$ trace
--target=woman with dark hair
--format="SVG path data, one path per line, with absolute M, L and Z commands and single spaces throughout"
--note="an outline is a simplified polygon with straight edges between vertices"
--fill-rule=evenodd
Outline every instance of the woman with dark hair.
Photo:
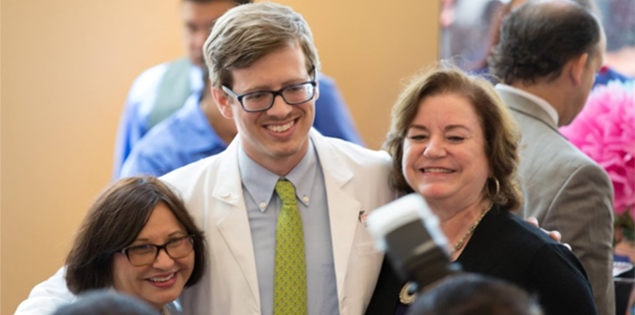
M 32 291 L 28 299 L 19 306 L 15 314 L 35 314 L 50 313 L 58 306 L 75 300 L 75 296 L 96 289 L 109 288 L 138 298 L 164 314 L 170 314 L 170 303 L 177 299 L 185 287 L 193 286 L 201 277 L 206 265 L 206 247 L 203 233 L 195 224 L 180 198 L 164 183 L 154 177 L 132 177 L 117 181 L 100 194 L 85 218 L 66 261 L 65 279 L 68 290 L 74 294 L 61 299 L 61 295 L 52 296 L 46 292 L 46 287 L 36 288 Z
M 459 262 L 466 271 L 502 278 L 538 295 L 546 314 L 596 314 L 593 296 L 582 265 L 569 249 L 549 238 L 548 234 L 509 213 L 519 207 L 522 197 L 515 177 L 518 161 L 518 133 L 516 123 L 489 82 L 481 78 L 468 76 L 457 69 L 431 71 L 414 79 L 401 94 L 393 108 L 391 129 L 384 147 L 393 156 L 393 171 L 391 178 L 394 187 L 403 193 L 417 192 L 423 196 L 433 212 L 439 217 L 441 228 L 451 245 L 451 260 Z M 367 314 L 404 314 L 408 303 L 414 300 L 406 285 L 397 280 L 390 267 L 384 266 Z

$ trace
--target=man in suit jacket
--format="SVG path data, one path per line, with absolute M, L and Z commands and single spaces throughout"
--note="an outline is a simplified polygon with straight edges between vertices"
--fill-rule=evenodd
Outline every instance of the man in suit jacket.
M 606 44 L 604 34 L 598 21 L 589 11 L 574 3 L 561 1 L 546 1 L 525 4 L 506 18 L 501 27 L 500 43 L 495 49 L 490 63 L 492 72 L 504 82 L 496 86 L 498 92 L 509 107 L 520 126 L 522 134 L 519 173 L 524 199 L 524 203 L 519 213 L 522 217 L 535 216 L 545 229 L 558 229 L 562 234 L 562 240 L 570 244 L 574 253 L 580 258 L 586 270 L 600 314 L 614 314 L 615 310 L 612 276 L 612 253 L 613 221 L 612 212 L 613 190 L 608 174 L 598 165 L 564 138 L 558 131 L 558 127 L 569 124 L 582 109 L 593 84 L 596 72 L 601 68 Z
M 394 199 L 387 181 L 391 160 L 385 152 L 374 152 L 344 141 L 324 137 L 311 128 L 319 89 L 314 78 L 320 64 L 309 27 L 299 14 L 284 6 L 270 3 L 258 3 L 239 6 L 230 10 L 217 21 L 204 47 L 214 101 L 225 118 L 233 119 L 238 129 L 237 137 L 223 153 L 189 165 L 166 175 L 162 178 L 179 191 L 193 215 L 204 228 L 212 257 L 208 271 L 201 283 L 184 293 L 182 303 L 185 313 L 238 314 L 273 314 L 277 303 L 275 259 L 277 248 L 276 224 L 280 219 L 281 199 L 274 190 L 277 180 L 289 180 L 295 188 L 298 209 L 302 217 L 306 262 L 306 307 L 299 314 L 362 314 L 369 303 L 382 262 L 382 255 L 373 250 L 373 242 L 364 225 L 366 212 Z

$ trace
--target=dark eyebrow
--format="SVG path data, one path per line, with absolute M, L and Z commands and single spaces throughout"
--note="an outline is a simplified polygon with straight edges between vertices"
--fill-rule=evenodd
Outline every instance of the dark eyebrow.
M 282 82 L 280 89 L 282 89 L 292 85 L 304 83 L 309 82 L 311 82 L 311 78 L 308 79 L 304 78 L 295 78 Z M 269 86 L 255 86 L 255 87 L 247 89 L 247 90 L 241 93 L 236 93 L 240 95 L 243 94 L 251 93 L 264 92 L 269 92 L 274 90 Z
M 187 235 L 187 232 L 180 231 L 176 231 L 172 233 L 167 236 L 170 237 L 176 236 L 180 234 L 183 235 Z
M 169 238 L 179 235 L 179 234 L 184 236 L 187 235 L 187 232 L 180 231 L 176 231 L 172 233 L 171 233 L 166 237 Z M 133 241 L 132 244 L 139 242 L 144 243 L 149 243 L 149 240 L 145 238 L 138 238 Z

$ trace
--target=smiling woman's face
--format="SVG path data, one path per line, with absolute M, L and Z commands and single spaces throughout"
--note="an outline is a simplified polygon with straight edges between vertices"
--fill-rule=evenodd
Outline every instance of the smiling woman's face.
M 116 290 L 138 297 L 158 309 L 175 300 L 181 293 L 194 268 L 195 255 L 194 251 L 182 258 L 172 260 L 162 248 L 155 260 L 151 264 L 143 266 L 133 266 L 124 254 L 116 253 L 113 259 L 113 285 Z M 134 246 L 147 244 L 162 245 L 174 239 L 188 235 L 187 231 L 168 207 L 160 201 L 153 211 L 148 221 L 135 240 L 130 246 Z
M 405 179 L 412 189 L 422 195 L 429 201 L 434 201 L 438 202 L 449 201 L 453 204 L 469 204 L 477 202 L 481 199 L 483 188 L 490 172 L 485 151 L 484 133 L 475 110 L 468 100 L 454 94 L 442 94 L 426 97 L 421 101 L 416 115 L 407 131 L 404 141 L 402 167 Z

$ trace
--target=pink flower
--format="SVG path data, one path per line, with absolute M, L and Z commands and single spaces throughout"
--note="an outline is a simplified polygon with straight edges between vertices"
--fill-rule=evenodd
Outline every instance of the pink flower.
M 570 125 L 560 128 L 561 133 L 565 136 L 576 146 L 606 170 L 612 181 L 615 191 L 614 210 L 617 215 L 622 215 L 630 206 L 630 216 L 635 219 L 635 82 L 623 83 L 616 81 L 611 81 L 605 86 L 598 86 L 591 92 L 584 108 Z

